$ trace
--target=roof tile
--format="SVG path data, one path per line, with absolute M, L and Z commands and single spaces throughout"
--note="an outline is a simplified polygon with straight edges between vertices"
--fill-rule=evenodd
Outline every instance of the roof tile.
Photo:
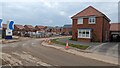
M 71 17 L 72 18 L 84 17 L 89 16 L 104 16 L 109 19 L 108 17 L 104 15 L 104 14 L 93 7 L 91 6 L 88 7 L 80 12 Z

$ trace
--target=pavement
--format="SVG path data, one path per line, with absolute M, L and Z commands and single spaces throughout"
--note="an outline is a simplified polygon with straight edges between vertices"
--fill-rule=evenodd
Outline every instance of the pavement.
M 81 42 L 70 40 L 69 39 L 71 38 L 62 38 L 58 40 L 58 41 L 66 43 L 66 41 L 67 39 L 69 43 L 76 44 L 80 44 L 84 46 L 96 46 L 101 44 L 103 43 L 99 43 L 95 42 L 97 43 L 89 42 Z
M 2 52 L 5 57 L 0 58 L 4 60 L 4 62 L 9 62 L 6 64 L 6 63 L 2 65 L 11 65 L 13 66 L 16 65 L 31 66 L 117 66 L 114 64 L 108 63 L 101 61 L 100 61 L 93 59 L 78 55 L 73 54 L 59 50 L 55 48 L 47 47 L 42 45 L 42 41 L 45 40 L 47 38 L 45 38 L 40 39 L 25 39 L 27 40 L 12 43 L 4 44 L 2 46 Z M 48 38 L 47 39 L 51 39 L 52 38 Z M 13 59 L 10 59 L 11 58 Z M 15 63 L 17 64 L 14 64 Z
M 8 40 L 4 39 L 0 39 L 0 44 L 3 44 L 16 42 L 21 41 L 19 40 L 24 39 L 17 36 L 13 36 L 13 37 L 12 41 L 11 39 Z
M 118 58 L 119 55 L 120 57 L 119 50 L 120 52 L 120 48 L 118 48 L 120 45 L 120 43 L 114 42 L 110 43 L 110 42 L 103 43 L 89 42 L 91 43 L 87 42 L 89 43 L 83 42 L 81 42 L 69 40 L 69 38 L 60 38 L 62 39 L 58 39 L 58 41 L 66 43 L 66 41 L 67 39 L 69 43 L 82 45 L 85 46 L 89 46 L 89 48 L 87 48 L 87 51 L 97 53 L 95 54 L 99 54 L 108 56 Z

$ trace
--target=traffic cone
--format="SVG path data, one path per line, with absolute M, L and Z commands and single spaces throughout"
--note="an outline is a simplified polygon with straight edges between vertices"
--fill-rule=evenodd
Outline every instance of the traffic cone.
M 68 49 L 69 45 L 68 47 L 68 41 L 66 41 L 66 47 L 64 48 Z
M 47 41 L 50 43 L 48 44 L 52 44 L 51 40 Z

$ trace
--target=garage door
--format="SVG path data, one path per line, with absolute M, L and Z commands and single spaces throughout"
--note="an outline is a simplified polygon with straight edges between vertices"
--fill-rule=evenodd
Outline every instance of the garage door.
M 112 34 L 111 37 L 111 42 L 120 42 L 120 35 L 118 34 Z

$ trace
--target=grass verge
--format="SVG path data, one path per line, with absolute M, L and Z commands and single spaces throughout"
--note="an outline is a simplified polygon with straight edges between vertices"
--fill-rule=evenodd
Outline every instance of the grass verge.
M 69 43 L 69 46 L 73 47 L 84 50 L 88 48 L 90 46 L 78 45 Z M 65 47 L 66 43 L 58 41 L 57 40 L 59 39 L 53 39 L 50 41 L 56 44 L 64 45 Z

